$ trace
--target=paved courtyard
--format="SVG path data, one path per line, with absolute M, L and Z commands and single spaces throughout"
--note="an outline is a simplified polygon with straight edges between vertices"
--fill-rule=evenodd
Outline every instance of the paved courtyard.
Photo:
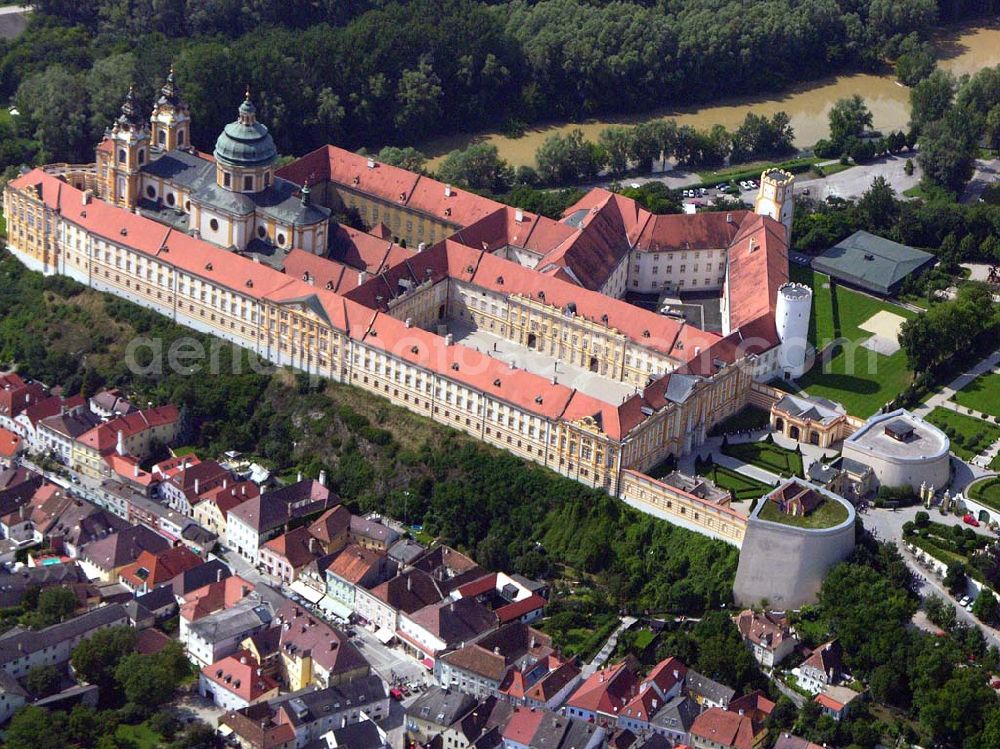
M 487 331 L 460 327 L 453 323 L 448 326 L 457 341 L 506 363 L 511 363 L 520 368 L 548 378 L 555 378 L 558 383 L 575 389 L 609 404 L 619 404 L 636 391 L 635 387 L 558 360 L 554 357 L 528 348 Z

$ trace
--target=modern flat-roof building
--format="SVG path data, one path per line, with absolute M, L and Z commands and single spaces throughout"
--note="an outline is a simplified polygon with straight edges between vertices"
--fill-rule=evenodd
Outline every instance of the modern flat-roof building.
M 812 264 L 813 268 L 827 274 L 841 282 L 883 296 L 896 294 L 905 279 L 932 266 L 935 261 L 935 255 L 906 246 L 862 230 L 856 232 L 817 257 Z

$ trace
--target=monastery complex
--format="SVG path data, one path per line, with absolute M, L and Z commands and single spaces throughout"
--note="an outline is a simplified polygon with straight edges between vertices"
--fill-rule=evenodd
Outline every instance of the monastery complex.
M 739 544 L 748 518 L 717 499 L 644 475 L 664 458 L 697 449 L 712 426 L 748 404 L 759 382 L 804 371 L 810 290 L 789 283 L 787 251 L 793 208 L 793 176 L 776 170 L 764 173 L 753 211 L 654 216 L 632 200 L 602 189 L 592 190 L 558 220 L 538 216 L 329 145 L 279 169 L 275 145 L 248 96 L 209 154 L 190 143 L 190 114 L 171 72 L 150 117 L 143 116 L 130 92 L 115 123 L 96 149 L 95 164 L 37 167 L 9 183 L 4 192 L 10 251 L 32 270 L 65 276 L 165 314 L 177 323 L 233 342 L 272 362 L 363 388 L 398 405 L 673 520 Z M 715 296 L 720 319 L 714 329 L 636 306 L 626 298 L 664 293 Z M 332 213 L 356 210 L 369 234 L 334 223 Z

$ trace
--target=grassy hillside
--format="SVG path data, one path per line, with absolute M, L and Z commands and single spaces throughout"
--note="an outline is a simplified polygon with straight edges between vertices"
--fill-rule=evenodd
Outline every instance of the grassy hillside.
M 140 403 L 172 401 L 181 406 L 186 422 L 181 442 L 208 456 L 233 448 L 257 456 L 283 475 L 301 472 L 314 477 L 325 468 L 341 498 L 357 509 L 384 511 L 470 552 L 486 567 L 552 577 L 577 591 L 554 604 L 554 613 L 565 607 L 590 613 L 628 608 L 694 613 L 729 600 L 738 554 L 736 549 L 637 512 L 608 496 L 486 446 L 353 387 L 309 379 L 286 370 L 269 375 L 250 372 L 245 351 L 222 348 L 219 374 L 134 374 L 124 363 L 129 341 L 140 335 L 161 343 L 164 351 L 181 336 L 209 345 L 210 339 L 178 327 L 159 315 L 60 278 L 44 279 L 4 253 L 0 260 L 0 359 L 50 384 L 63 383 L 68 391 L 89 394 L 103 386 L 119 386 Z M 232 374 L 235 363 L 243 373 Z

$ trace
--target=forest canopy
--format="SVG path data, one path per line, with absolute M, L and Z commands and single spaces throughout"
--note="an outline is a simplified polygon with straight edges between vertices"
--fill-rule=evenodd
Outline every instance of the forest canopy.
M 37 109 L 74 115 L 58 138 L 50 138 L 53 124 L 20 119 L 27 131 L 8 135 L 23 153 L 27 139 L 41 140 L 46 159 L 83 159 L 110 121 L 130 82 L 135 83 L 141 102 L 150 106 L 171 62 L 194 114 L 194 142 L 207 149 L 226 122 L 231 121 L 243 87 L 251 83 L 260 118 L 270 126 L 281 153 L 300 154 L 329 141 L 350 148 L 416 144 L 435 135 L 498 126 L 513 130 L 538 120 L 635 111 L 771 90 L 847 68 L 876 69 L 907 40 L 925 40 L 938 22 L 995 11 L 997 3 L 942 0 L 616 0 L 607 3 L 593 0 L 413 0 L 409 2 L 378 0 L 37 0 L 28 30 L 18 39 L 0 44 L 0 97 L 44 96 Z

